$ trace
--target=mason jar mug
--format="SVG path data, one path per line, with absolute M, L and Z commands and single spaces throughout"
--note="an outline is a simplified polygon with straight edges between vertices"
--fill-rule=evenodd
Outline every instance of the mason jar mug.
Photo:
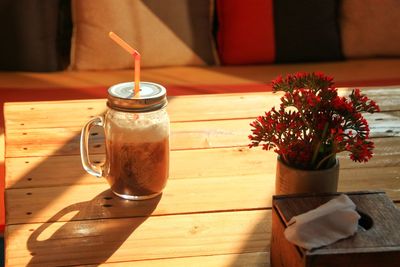
M 133 96 L 133 83 L 124 83 L 115 85 L 109 88 L 107 105 L 108 109 L 104 116 L 99 116 L 92 119 L 83 127 L 81 135 L 81 153 L 82 165 L 88 173 L 97 177 L 104 177 L 108 182 L 113 192 L 124 199 L 137 200 L 152 198 L 160 194 L 166 185 L 169 173 L 169 142 L 170 126 L 169 119 L 166 109 L 167 101 L 165 88 L 155 83 L 140 82 L 140 96 Z M 104 128 L 106 149 L 106 159 L 104 164 L 100 166 L 94 164 L 90 161 L 88 147 L 89 134 L 92 126 L 100 126 Z

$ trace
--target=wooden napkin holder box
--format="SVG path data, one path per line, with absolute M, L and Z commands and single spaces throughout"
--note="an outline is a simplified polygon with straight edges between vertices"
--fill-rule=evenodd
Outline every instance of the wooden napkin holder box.
M 361 216 L 359 223 L 365 230 L 358 230 L 354 236 L 344 239 L 338 241 L 333 244 L 323 247 L 310 250 L 303 249 L 289 242 L 284 236 L 284 231 L 290 219 L 295 216 L 316 208 L 340 194 L 324 194 L 312 195 L 308 194 L 296 195 L 281 195 L 273 196 L 272 213 L 271 261 L 271 267 L 296 267 L 300 266 L 315 267 L 335 267 L 340 266 L 363 267 L 377 266 L 394 267 L 400 266 L 400 211 L 384 192 L 352 192 L 347 194 L 357 206 L 357 210 Z

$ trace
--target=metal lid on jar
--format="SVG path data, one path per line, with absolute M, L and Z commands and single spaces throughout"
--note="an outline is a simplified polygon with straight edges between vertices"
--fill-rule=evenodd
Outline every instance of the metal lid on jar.
M 162 108 L 167 105 L 166 90 L 164 87 L 158 84 L 149 82 L 140 82 L 140 91 L 139 96 L 134 96 L 133 87 L 134 89 L 134 82 L 125 82 L 127 83 L 122 83 L 111 86 L 108 90 L 108 99 L 107 104 L 110 108 L 123 111 L 130 112 L 145 112 L 154 111 Z

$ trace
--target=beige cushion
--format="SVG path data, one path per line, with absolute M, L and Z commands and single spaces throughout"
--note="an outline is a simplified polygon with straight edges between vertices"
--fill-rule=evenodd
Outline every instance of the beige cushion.
M 340 23 L 341 23 L 342 42 L 344 56 L 350 58 L 355 58 L 377 56 L 400 56 L 400 0 L 342 0 Z
M 142 54 L 142 67 L 150 67 L 188 65 L 202 65 L 214 63 L 211 33 L 211 0 L 198 0 L 194 1 L 188 0 L 120 0 L 116 1 L 102 0 L 73 0 L 72 7 L 74 28 L 73 33 L 71 55 L 71 69 L 86 70 L 100 70 L 133 68 L 133 60 L 128 53 L 115 44 L 107 35 L 112 30 Z

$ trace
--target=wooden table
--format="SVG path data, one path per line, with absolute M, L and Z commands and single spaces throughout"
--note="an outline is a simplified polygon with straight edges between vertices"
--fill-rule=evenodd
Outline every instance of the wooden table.
M 81 166 L 78 145 L 81 127 L 92 117 L 105 112 L 105 100 L 15 103 L 6 103 L 6 262 L 8 266 L 48 266 L 87 265 L 128 266 L 127 262 L 135 261 L 134 266 L 269 266 L 269 251 L 271 224 L 271 198 L 273 194 L 276 154 L 258 149 L 248 149 L 249 122 L 272 106 L 278 104 L 280 95 L 268 93 L 237 94 L 170 97 L 168 110 L 172 121 L 170 178 L 162 197 L 147 201 L 124 201 L 113 195 L 104 179 L 95 178 L 85 173 Z M 366 164 L 354 164 L 344 154 L 340 155 L 341 166 L 339 190 L 344 191 L 366 190 L 384 190 L 395 202 L 400 203 L 400 89 L 370 89 L 364 91 L 380 105 L 384 112 L 368 116 L 376 146 L 374 158 Z M 102 161 L 104 157 L 102 132 L 98 131 L 92 135 L 91 151 L 95 160 Z M 340 93 L 347 94 L 348 90 L 342 89 Z

